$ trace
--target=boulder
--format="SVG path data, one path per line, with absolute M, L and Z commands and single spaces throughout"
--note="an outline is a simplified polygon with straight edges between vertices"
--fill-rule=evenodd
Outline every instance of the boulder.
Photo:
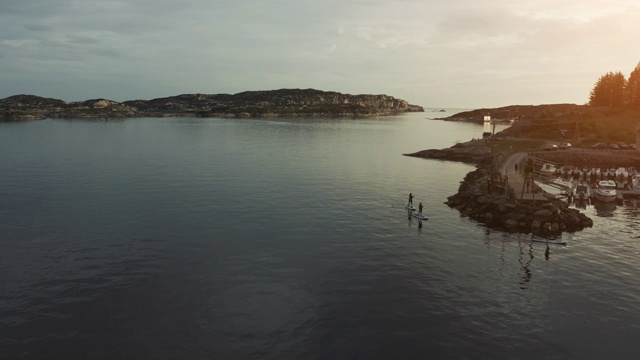
M 534 212 L 533 217 L 536 219 L 547 219 L 552 217 L 553 215 L 553 213 L 547 209 L 541 209 Z
M 533 220 L 531 223 L 531 229 L 534 230 L 534 229 L 537 230 L 541 228 L 542 224 L 543 223 L 539 220 Z
M 505 228 L 512 230 L 517 229 L 519 225 L 518 221 L 511 219 L 507 219 L 504 223 Z

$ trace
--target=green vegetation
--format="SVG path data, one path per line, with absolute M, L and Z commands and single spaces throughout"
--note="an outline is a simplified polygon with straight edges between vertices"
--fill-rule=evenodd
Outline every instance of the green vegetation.
M 536 149 L 540 148 L 544 145 L 545 141 L 541 140 L 533 139 L 508 139 L 508 141 L 501 141 L 500 136 L 496 140 L 494 147 L 494 151 L 497 153 L 520 152 L 524 152 L 528 151 L 532 149 Z M 490 139 L 487 144 L 487 148 L 491 147 Z
M 635 108 L 640 108 L 640 62 L 631 73 L 627 82 L 626 90 L 625 95 L 625 101 L 630 107 Z
M 621 72 L 609 72 L 599 78 L 591 91 L 589 104 L 592 106 L 601 106 L 612 107 L 625 106 L 633 108 L 640 108 L 640 62 L 631 73 L 627 81 Z
M 627 143 L 636 143 L 635 131 L 640 121 L 640 109 L 625 107 L 600 107 L 582 106 L 579 111 L 573 111 L 565 113 L 553 114 L 526 121 L 518 121 L 511 127 L 495 135 L 500 138 L 511 137 L 560 142 L 569 142 L 576 146 L 587 147 L 597 143 L 609 143 L 621 141 Z

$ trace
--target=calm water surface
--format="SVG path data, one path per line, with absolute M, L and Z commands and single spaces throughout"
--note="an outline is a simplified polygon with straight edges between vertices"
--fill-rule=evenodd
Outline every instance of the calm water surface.
M 640 201 L 603 209 L 590 206 L 584 211 L 594 219 L 594 228 L 564 236 L 566 248 L 531 242 L 531 236 L 488 230 L 442 204 L 472 167 L 463 164 L 410 158 L 400 154 L 431 148 L 441 148 L 482 135 L 482 126 L 427 120 L 428 113 L 376 119 L 133 119 L 118 121 L 46 121 L 0 124 L 0 358 L 169 359 L 251 359 L 538 358 L 640 358 Z M 410 191 L 426 206 L 428 222 L 409 221 L 403 206 Z

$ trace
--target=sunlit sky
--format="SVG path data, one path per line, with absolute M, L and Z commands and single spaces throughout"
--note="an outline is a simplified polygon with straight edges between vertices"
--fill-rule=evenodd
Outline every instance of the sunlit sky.
M 287 88 L 309 88 L 353 94 L 387 94 L 427 108 L 481 108 L 519 104 L 586 103 L 591 89 L 600 76 L 610 71 L 620 71 L 627 77 L 640 60 L 640 0 L 485 0 L 254 0 L 0 0 L 0 98 L 18 94 L 30 94 L 72 101 L 101 98 L 119 101 L 152 98 L 189 93 L 212 94 Z

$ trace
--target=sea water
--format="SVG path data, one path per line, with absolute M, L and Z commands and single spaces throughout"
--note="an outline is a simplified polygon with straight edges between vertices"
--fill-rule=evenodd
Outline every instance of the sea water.
M 450 145 L 482 136 L 482 125 L 431 120 L 433 114 L 419 113 L 393 117 L 363 119 L 285 118 L 261 119 L 212 119 L 174 118 L 95 121 L 57 120 L 0 124 L 0 358 L 13 358 L 293 359 L 492 358 L 637 358 L 640 354 L 640 294 L 638 258 L 640 253 L 640 205 L 631 201 L 605 209 L 589 206 L 583 211 L 594 220 L 594 228 L 561 236 L 567 247 L 532 243 L 531 236 L 490 230 L 443 204 L 473 166 L 459 163 L 406 157 L 401 154 Z M 414 206 L 422 202 L 429 220 L 421 222 L 409 217 L 404 207 L 410 191 L 415 195 Z

